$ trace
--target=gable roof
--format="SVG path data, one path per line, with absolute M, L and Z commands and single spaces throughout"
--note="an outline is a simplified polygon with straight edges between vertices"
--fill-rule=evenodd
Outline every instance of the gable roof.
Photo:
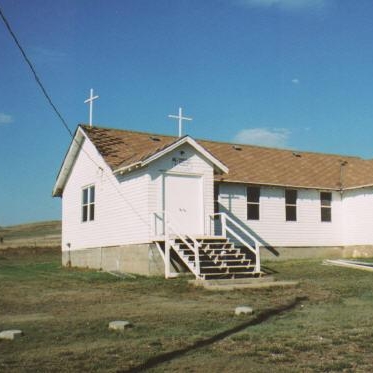
M 219 160 L 216 158 L 204 148 L 193 139 L 188 136 L 183 136 L 185 137 L 178 138 L 169 144 L 164 146 L 161 150 L 158 149 L 152 153 L 151 152 L 144 158 L 135 162 L 136 163 L 128 165 L 126 161 L 118 168 L 114 170 L 114 173 L 129 171 L 135 166 L 142 167 L 147 165 L 157 159 L 177 148 L 182 145 L 187 143 L 197 150 L 201 154 L 213 164 L 215 172 L 219 174 L 228 172 L 228 168 Z M 158 142 L 160 139 L 156 137 L 150 137 L 150 140 Z
M 224 164 L 205 149 L 197 142 L 189 136 L 185 136 L 181 138 L 177 137 L 161 135 L 154 135 L 146 133 L 137 132 L 95 127 L 90 127 L 83 125 L 81 127 L 103 157 L 106 162 L 114 172 L 118 172 L 123 171 L 134 165 L 144 166 L 179 146 L 185 143 L 189 144 L 201 153 L 205 157 L 212 162 L 218 173 L 228 172 L 228 168 Z
M 86 125 L 79 125 L 74 136 L 59 172 L 55 185 L 53 189 L 52 196 L 61 196 L 66 182 L 69 176 L 78 154 L 85 139 L 89 139 L 114 173 L 124 173 L 145 166 L 180 146 L 187 143 L 208 160 L 213 166 L 216 174 L 228 173 L 228 169 L 220 160 L 215 157 L 202 146 L 189 136 L 180 137 L 151 135 L 149 134 L 136 132 L 94 127 L 90 127 Z
M 373 160 L 366 160 L 356 157 L 308 152 L 301 152 L 248 145 L 235 145 L 231 143 L 226 143 L 202 140 L 195 140 L 196 144 L 201 146 L 207 156 L 216 161 L 215 165 L 219 165 L 224 174 L 215 174 L 215 180 L 219 181 L 276 186 L 338 190 L 359 188 L 373 185 Z M 195 141 L 188 136 L 180 138 L 174 136 L 158 135 L 140 132 L 81 125 L 80 127 L 88 138 L 90 139 L 106 162 L 114 172 L 127 169 L 133 165 L 140 163 L 144 165 L 153 158 L 172 148 L 181 141 Z
M 356 157 L 328 154 L 278 149 L 247 145 L 236 146 L 232 144 L 207 141 L 198 141 L 219 159 L 223 159 L 229 170 L 229 175 L 215 176 L 216 180 L 231 182 L 243 182 L 251 184 L 320 189 L 342 190 L 358 188 L 373 185 L 373 160 L 366 160 Z

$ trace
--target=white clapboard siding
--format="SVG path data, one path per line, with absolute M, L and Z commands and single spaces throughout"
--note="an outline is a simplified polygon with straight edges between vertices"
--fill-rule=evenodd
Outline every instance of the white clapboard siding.
M 343 244 L 343 238 L 341 234 L 343 222 L 341 199 L 339 192 L 333 192 L 332 199 L 332 222 L 321 222 L 320 196 L 319 191 L 302 189 L 298 190 L 297 211 L 297 221 L 293 222 L 286 221 L 285 214 L 285 189 L 274 187 L 261 187 L 260 208 L 260 218 L 258 221 L 252 220 L 247 220 L 247 208 L 246 185 L 242 184 L 224 183 L 220 183 L 220 189 L 219 202 L 221 206 L 221 211 L 225 211 L 231 213 L 253 232 L 254 232 L 263 244 L 275 246 L 337 246 Z
M 154 212 L 160 212 L 164 210 L 163 199 L 163 178 L 166 173 L 173 173 L 191 175 L 200 175 L 203 180 L 203 199 L 204 209 L 203 213 L 206 218 L 205 221 L 205 233 L 208 233 L 208 222 L 207 215 L 213 213 L 213 167 L 211 163 L 197 152 L 193 147 L 188 144 L 185 144 L 170 153 L 150 164 L 149 167 L 150 182 L 149 187 L 149 211 L 152 211 L 153 226 L 154 228 Z M 173 159 L 178 159 L 183 157 L 186 161 L 177 165 L 173 164 L 175 163 Z
M 112 246 L 126 244 L 148 242 L 150 233 L 148 202 L 148 194 L 149 176 L 145 170 L 132 173 L 118 179 L 113 175 L 111 171 L 90 141 L 86 139 L 83 146 L 84 151 L 80 151 L 68 180 L 64 189 L 62 203 L 62 249 L 66 251 L 68 242 L 73 250 L 96 247 Z M 95 220 L 91 222 L 82 222 L 82 188 L 94 184 L 96 190 L 95 213 Z M 94 164 L 92 160 L 102 168 L 100 169 Z M 86 153 L 90 155 L 90 160 Z
M 345 191 L 343 194 L 343 208 L 344 226 L 343 231 L 346 245 L 360 245 L 373 244 L 373 188 L 364 188 L 359 190 Z

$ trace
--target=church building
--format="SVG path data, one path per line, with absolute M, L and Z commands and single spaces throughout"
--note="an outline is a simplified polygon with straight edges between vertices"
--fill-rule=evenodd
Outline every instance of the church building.
M 53 196 L 62 198 L 62 264 L 149 275 L 162 274 L 169 278 L 187 270 L 200 279 L 258 276 L 261 272 L 260 263 L 262 258 L 281 259 L 300 257 L 353 257 L 373 255 L 373 161 L 355 157 L 295 151 L 194 139 L 189 136 L 175 137 L 124 130 L 79 125 L 60 169 L 53 191 Z

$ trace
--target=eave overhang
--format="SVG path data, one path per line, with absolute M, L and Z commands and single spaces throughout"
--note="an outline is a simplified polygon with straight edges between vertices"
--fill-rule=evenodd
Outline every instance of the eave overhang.
M 86 138 L 86 136 L 80 126 L 79 126 L 76 131 L 67 153 L 60 169 L 52 192 L 52 197 L 61 197 L 66 183 L 71 171 L 80 150 Z

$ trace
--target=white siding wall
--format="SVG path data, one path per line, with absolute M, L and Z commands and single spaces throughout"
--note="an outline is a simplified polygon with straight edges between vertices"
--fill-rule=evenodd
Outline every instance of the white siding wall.
M 345 191 L 343 195 L 343 209 L 344 227 L 343 231 L 346 245 L 360 245 L 373 244 L 373 188 L 367 188 L 351 191 Z
M 67 243 L 71 243 L 71 250 L 149 242 L 154 235 L 154 212 L 160 212 L 164 209 L 163 202 L 163 182 L 165 173 L 201 175 L 203 182 L 203 193 L 205 224 L 205 233 L 209 234 L 210 221 L 207 216 L 213 213 L 213 165 L 199 154 L 187 143 L 141 170 L 116 178 L 88 139 L 82 147 L 103 170 L 99 170 L 84 152 L 80 152 L 64 189 L 62 204 L 62 250 L 68 250 Z M 284 189 L 275 187 L 261 187 L 260 208 L 260 221 L 247 220 L 246 184 L 221 183 L 219 199 L 221 211 L 230 213 L 240 220 L 266 244 L 274 246 L 329 246 L 373 244 L 373 188 L 362 189 L 344 192 L 342 200 L 339 192 L 332 192 L 332 222 L 321 222 L 319 190 L 298 189 L 297 212 L 297 222 L 289 222 L 285 221 L 285 206 Z M 82 188 L 93 184 L 96 190 L 95 220 L 91 222 L 82 222 Z M 187 158 L 186 162 L 175 165 L 172 158 Z
M 149 165 L 149 174 L 151 179 L 149 197 L 149 208 L 153 219 L 153 212 L 160 212 L 164 210 L 163 201 L 163 175 L 168 172 L 171 172 L 181 174 L 187 174 L 200 175 L 203 180 L 203 193 L 205 224 L 205 233 L 208 233 L 209 222 L 208 215 L 213 213 L 213 168 L 212 164 L 198 153 L 197 153 L 193 147 L 188 144 L 184 144 L 170 153 L 155 161 Z M 186 158 L 188 161 L 175 166 L 173 162 L 173 158 Z M 179 153 L 184 151 L 184 154 Z
M 62 250 L 67 250 L 67 243 L 71 243 L 71 250 L 83 249 L 85 248 L 149 242 L 150 228 L 148 205 L 149 176 L 145 171 L 135 172 L 121 178 L 119 182 L 88 139 L 84 143 L 83 148 L 104 171 L 99 170 L 83 151 L 79 153 L 71 174 L 65 187 L 62 200 Z M 82 188 L 91 184 L 95 185 L 96 194 L 95 211 L 95 220 L 91 222 L 82 222 Z
M 267 244 L 274 246 L 337 246 L 343 244 L 343 238 L 341 234 L 343 225 L 341 198 L 339 192 L 333 192 L 332 197 L 332 222 L 321 222 L 320 202 L 319 191 L 315 190 L 298 190 L 297 211 L 297 221 L 288 223 L 285 219 L 285 205 L 284 188 L 261 187 L 260 208 L 260 221 L 247 220 L 246 185 L 242 184 L 221 183 L 220 186 L 220 192 L 219 201 L 222 206 L 221 210 L 232 213 L 248 227 L 257 234 L 260 239 Z

